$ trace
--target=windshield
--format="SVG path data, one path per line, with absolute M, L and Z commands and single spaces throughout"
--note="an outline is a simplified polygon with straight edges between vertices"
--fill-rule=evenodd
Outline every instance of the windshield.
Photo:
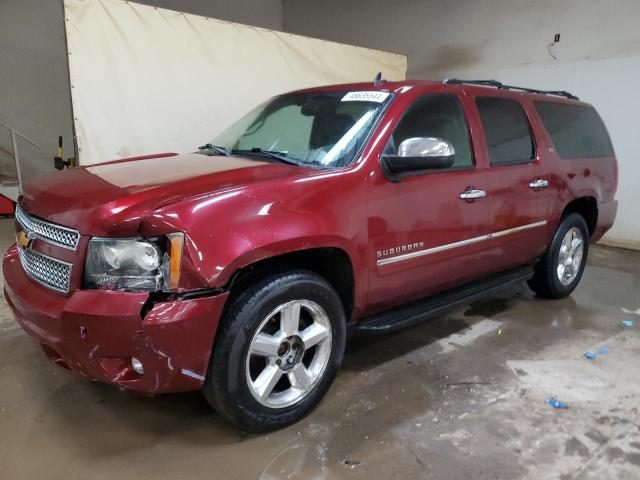
M 316 165 L 324 167 L 341 167 L 351 164 L 371 129 L 390 94 L 386 92 L 376 91 L 367 92 L 359 91 L 318 91 L 312 92 L 287 94 L 273 98 L 253 110 L 225 130 L 213 140 L 211 144 L 223 148 L 232 153 L 247 155 L 268 155 L 302 165 Z

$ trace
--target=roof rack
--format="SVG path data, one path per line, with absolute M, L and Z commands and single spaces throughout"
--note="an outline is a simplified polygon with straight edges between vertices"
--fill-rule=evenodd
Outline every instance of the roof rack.
M 450 79 L 445 79 L 442 84 L 466 84 L 493 87 L 500 89 L 524 91 L 526 92 L 545 95 L 553 95 L 575 100 L 580 100 L 577 96 L 565 91 L 542 90 L 516 86 L 507 85 L 495 80 L 472 80 Z

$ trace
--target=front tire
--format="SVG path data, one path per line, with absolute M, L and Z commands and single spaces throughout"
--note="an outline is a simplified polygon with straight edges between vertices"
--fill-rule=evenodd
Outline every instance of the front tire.
M 346 324 L 344 310 L 338 295 L 328 282 L 314 273 L 302 269 L 285 273 L 273 274 L 255 282 L 246 289 L 231 298 L 221 321 L 203 390 L 206 399 L 221 415 L 243 430 L 254 432 L 263 432 L 277 429 L 298 421 L 310 412 L 328 390 L 342 361 L 346 339 Z
M 572 213 L 563 218 L 557 230 L 551 245 L 536 267 L 534 276 L 528 283 L 531 289 L 541 297 L 550 298 L 564 298 L 571 294 L 579 283 L 585 269 L 589 246 L 589 237 L 588 228 L 583 217 L 577 213 Z

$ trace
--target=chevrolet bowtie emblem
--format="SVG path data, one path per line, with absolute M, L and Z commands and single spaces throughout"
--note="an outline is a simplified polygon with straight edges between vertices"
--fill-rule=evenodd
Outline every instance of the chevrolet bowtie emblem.
M 17 242 L 19 246 L 25 249 L 29 248 L 32 241 L 35 237 L 33 234 L 24 230 L 20 229 L 17 233 Z

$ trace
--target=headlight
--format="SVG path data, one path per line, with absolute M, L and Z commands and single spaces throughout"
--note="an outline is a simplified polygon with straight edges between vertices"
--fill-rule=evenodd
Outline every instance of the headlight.
M 177 289 L 180 275 L 184 240 L 184 234 L 177 233 L 155 238 L 128 239 L 92 238 L 89 244 L 84 275 L 84 287 L 91 289 L 145 291 L 169 291 Z

